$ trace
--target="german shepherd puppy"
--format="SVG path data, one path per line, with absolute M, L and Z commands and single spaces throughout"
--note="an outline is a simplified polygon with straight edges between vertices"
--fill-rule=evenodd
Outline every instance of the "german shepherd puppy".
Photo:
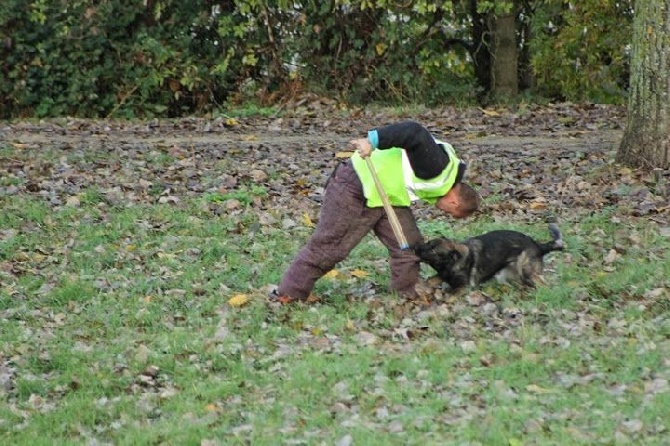
M 516 280 L 529 287 L 534 287 L 536 278 L 543 272 L 543 256 L 553 251 L 563 250 L 564 245 L 558 226 L 551 222 L 548 227 L 553 240 L 546 243 L 539 243 L 527 235 L 520 232 L 509 230 L 495 230 L 476 237 L 470 238 L 460 243 L 451 239 L 443 238 L 432 239 L 413 248 L 420 260 L 434 268 L 441 279 L 449 284 L 452 289 L 457 289 L 465 285 L 476 287 L 495 276 L 499 281 Z

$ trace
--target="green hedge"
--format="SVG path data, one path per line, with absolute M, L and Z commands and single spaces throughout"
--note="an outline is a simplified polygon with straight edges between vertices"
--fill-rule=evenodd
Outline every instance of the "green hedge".
M 215 69 L 225 58 L 225 47 L 214 44 L 218 34 L 215 23 L 201 13 L 209 2 L 198 0 L 187 2 L 150 2 L 146 8 L 143 0 L 110 0 L 93 6 L 87 1 L 64 1 L 42 0 L 33 2 L 27 8 L 25 0 L 4 0 L 0 10 L 0 25 L 2 41 L 1 117 L 50 116 L 74 115 L 79 116 L 176 116 L 209 107 L 217 101 L 223 100 L 235 79 L 228 71 Z
M 255 101 L 265 106 L 307 90 L 361 105 L 373 102 L 395 105 L 410 102 L 431 105 L 475 102 L 486 95 L 472 61 L 473 52 L 482 51 L 484 43 L 473 40 L 472 14 L 481 19 L 494 14 L 500 4 L 483 0 L 468 2 L 392 2 L 385 0 L 193 0 L 186 2 L 175 0 L 3 0 L 0 4 L 0 118 L 61 116 L 102 117 L 169 117 L 207 113 L 230 103 Z M 519 2 L 519 46 L 525 56 L 523 66 L 532 66 L 536 77 L 531 92 L 555 99 L 621 102 L 625 94 L 628 32 L 632 15 L 631 1 L 587 0 L 576 5 L 562 0 Z

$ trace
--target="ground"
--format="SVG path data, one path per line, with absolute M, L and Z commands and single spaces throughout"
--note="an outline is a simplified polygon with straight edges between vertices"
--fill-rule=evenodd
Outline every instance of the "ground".
M 626 117 L 621 107 L 561 104 L 510 109 L 353 110 L 316 98 L 285 106 L 280 116 L 192 118 L 175 120 L 117 121 L 66 119 L 0 122 L 0 444 L 32 444 L 37 437 L 64 444 L 277 444 L 279 435 L 283 444 L 607 444 L 622 443 L 667 444 L 670 379 L 669 264 L 670 172 L 633 170 L 614 162 Z M 494 286 L 452 294 L 433 289 L 428 305 L 407 303 L 387 291 L 388 265 L 383 247 L 370 236 L 317 290 L 324 300 L 313 305 L 269 306 L 259 289 L 278 277 L 314 227 L 326 178 L 347 154 L 347 140 L 365 135 L 370 128 L 403 119 L 414 119 L 454 146 L 469 166 L 466 179 L 484 196 L 482 209 L 474 217 L 458 221 L 446 218 L 429 206 L 417 204 L 416 211 L 424 235 L 444 234 L 464 237 L 495 228 L 510 228 L 549 238 L 544 220 L 556 217 L 568 247 L 548 256 L 547 283 L 532 291 Z
M 559 105 L 516 110 L 442 109 L 413 114 L 355 111 L 342 112 L 329 104 L 316 100 L 297 105 L 286 117 L 275 117 L 157 120 L 142 123 L 64 119 L 42 122 L 5 123 L 0 128 L 0 139 L 29 154 L 46 151 L 79 155 L 82 163 L 55 165 L 32 155 L 24 159 L 0 158 L 2 173 L 26 175 L 28 191 L 46 195 L 55 206 L 87 188 L 98 187 L 110 201 L 175 200 L 194 194 L 235 191 L 244 184 L 255 183 L 267 188 L 270 198 L 263 207 L 267 209 L 285 209 L 284 218 L 296 217 L 306 212 L 314 219 L 318 218 L 318 204 L 324 183 L 333 168 L 346 153 L 348 140 L 365 134 L 368 129 L 401 119 L 414 119 L 424 124 L 440 138 L 451 142 L 469 165 L 468 178 L 488 201 L 483 211 L 497 219 L 509 218 L 510 214 L 532 221 L 551 213 L 572 220 L 581 214 L 612 205 L 626 204 L 631 215 L 648 215 L 665 223 L 667 216 L 667 173 L 634 171 L 614 164 L 614 157 L 623 132 L 624 112 L 620 107 Z M 0 190 L 0 194 L 20 193 L 20 186 L 11 183 Z M 419 214 L 432 211 L 419 206 Z M 235 207 L 235 202 L 226 205 L 229 211 Z

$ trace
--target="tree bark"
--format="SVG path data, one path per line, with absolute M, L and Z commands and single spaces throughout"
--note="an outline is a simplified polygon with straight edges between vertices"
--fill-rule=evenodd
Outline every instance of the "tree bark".
M 524 16 L 517 25 L 520 43 L 519 44 L 518 66 L 519 76 L 519 90 L 528 90 L 535 87 L 535 78 L 532 67 L 531 61 L 532 53 L 530 45 L 534 37 L 530 21 L 535 11 L 525 2 L 521 11 Z
M 518 75 L 517 69 L 518 65 L 518 49 L 516 37 L 516 13 L 509 13 L 502 15 L 494 16 L 492 21 L 493 39 L 492 88 L 492 93 L 496 99 L 510 99 L 518 95 L 519 90 Z
M 627 124 L 617 155 L 617 161 L 633 167 L 670 169 L 670 51 L 670 0 L 637 0 L 635 5 L 629 98 Z
M 477 0 L 470 0 L 468 5 L 470 14 L 472 19 L 471 33 L 473 45 L 471 56 L 473 60 L 475 77 L 479 85 L 482 89 L 482 97 L 488 95 L 491 90 L 491 43 L 490 32 L 486 13 L 479 12 L 477 6 Z

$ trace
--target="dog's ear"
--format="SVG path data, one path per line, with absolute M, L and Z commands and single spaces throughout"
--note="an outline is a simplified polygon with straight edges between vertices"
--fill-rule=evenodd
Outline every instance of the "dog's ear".
M 419 243 L 411 247 L 416 254 L 419 255 L 422 253 L 426 253 L 434 251 L 442 242 L 442 238 L 435 238 L 425 242 Z
M 463 257 L 464 257 L 468 256 L 469 252 L 469 248 L 467 245 L 453 241 L 451 241 L 450 249 L 457 252 Z
M 436 239 L 439 243 L 441 249 L 444 250 L 450 250 L 454 249 L 453 246 L 458 243 L 457 242 L 456 240 L 444 237 L 439 237 L 441 238 Z

